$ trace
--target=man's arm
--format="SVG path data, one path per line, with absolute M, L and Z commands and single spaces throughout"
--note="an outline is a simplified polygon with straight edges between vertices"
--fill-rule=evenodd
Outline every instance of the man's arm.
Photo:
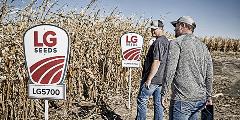
M 178 62 L 180 51 L 180 47 L 176 41 L 171 41 L 170 43 L 168 57 L 166 68 L 164 75 L 163 85 L 161 93 L 162 95 L 163 96 L 167 94 L 170 86 L 171 86 L 171 84 L 175 75 L 176 70 Z
M 158 70 L 160 63 L 160 61 L 158 60 L 154 60 L 151 66 L 151 68 L 149 74 L 145 83 L 146 87 L 149 88 L 149 86 L 151 83 L 152 78 L 154 77 Z
M 212 91 L 213 79 L 213 65 L 211 56 L 209 50 L 207 53 L 207 66 L 206 77 L 205 81 L 207 93 L 207 104 L 211 104 L 210 105 L 212 104 L 211 96 L 212 98 L 212 93 L 213 89 Z

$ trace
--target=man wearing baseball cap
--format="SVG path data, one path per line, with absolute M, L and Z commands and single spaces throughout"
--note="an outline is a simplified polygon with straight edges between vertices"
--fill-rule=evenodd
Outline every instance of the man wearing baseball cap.
M 200 39 L 193 35 L 194 30 L 196 26 L 195 22 L 192 17 L 188 16 L 182 16 L 176 21 L 171 22 L 175 29 L 175 33 L 176 39 L 170 42 L 169 51 L 165 74 L 162 91 L 161 90 L 162 98 L 163 105 L 165 101 L 165 96 L 172 85 L 172 93 L 170 105 L 169 116 L 169 120 L 198 120 L 198 114 L 199 110 L 203 108 L 207 104 L 212 106 L 212 99 L 211 101 L 212 91 L 213 72 L 213 68 L 212 59 L 210 53 L 206 45 L 202 43 Z
M 146 120 L 146 115 L 148 98 L 153 95 L 154 105 L 154 120 L 162 120 L 163 118 L 163 108 L 161 104 L 161 92 L 163 76 L 165 69 L 165 68 L 167 57 L 169 43 L 168 39 L 164 36 L 163 25 L 162 21 L 158 20 L 152 20 L 150 24 L 151 31 L 152 35 L 155 39 L 155 40 L 150 46 L 147 54 L 145 59 L 142 74 L 142 81 L 141 81 L 139 93 L 137 99 L 137 113 L 136 120 Z

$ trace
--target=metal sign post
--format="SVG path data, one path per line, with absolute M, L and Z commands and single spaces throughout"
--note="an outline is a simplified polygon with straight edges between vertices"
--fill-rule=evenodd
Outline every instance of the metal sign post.
M 48 100 L 45 100 L 45 112 L 44 117 L 45 115 L 45 120 L 48 120 L 48 106 L 49 108 L 48 104 Z
M 129 93 L 128 97 L 129 101 L 128 104 L 128 108 L 131 109 L 131 68 L 129 68 L 130 73 L 129 76 L 129 81 L 128 79 L 129 83 Z

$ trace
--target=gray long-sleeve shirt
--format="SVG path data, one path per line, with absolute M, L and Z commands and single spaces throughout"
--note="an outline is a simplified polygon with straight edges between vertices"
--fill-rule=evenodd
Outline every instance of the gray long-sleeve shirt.
M 209 51 L 208 50 L 207 46 L 203 43 L 196 37 L 192 34 L 188 34 L 186 35 L 182 35 L 177 38 L 170 43 L 169 50 L 168 58 L 165 75 L 165 79 L 163 85 L 162 91 L 162 95 L 165 95 L 168 91 L 171 85 L 172 87 L 172 99 L 175 100 L 185 100 L 190 101 L 207 99 L 205 98 L 212 96 L 212 90 L 213 72 L 213 68 L 212 59 Z M 172 85 L 170 84 L 173 83 Z

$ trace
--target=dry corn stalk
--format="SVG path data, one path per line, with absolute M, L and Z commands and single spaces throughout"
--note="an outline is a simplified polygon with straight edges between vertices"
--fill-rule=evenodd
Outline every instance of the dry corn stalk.
M 44 12 L 47 8 L 46 2 L 45 0 L 43 5 L 35 8 L 42 8 L 44 11 L 34 10 L 31 7 L 34 3 L 25 8 L 23 11 L 18 13 L 15 21 L 11 21 L 1 22 L 0 27 L 0 41 L 1 39 L 0 48 L 0 115 L 0 119 L 43 119 L 43 100 L 29 100 L 27 94 L 27 83 L 28 79 L 27 72 L 24 65 L 25 63 L 23 49 L 23 42 L 22 37 L 25 31 L 30 27 L 37 24 L 46 23 L 58 25 L 69 32 L 71 43 L 71 50 L 68 70 L 65 82 L 67 85 L 67 101 L 54 101 L 50 102 L 50 118 L 57 119 L 81 119 L 86 113 L 79 113 L 79 109 L 84 109 L 80 106 L 81 101 L 98 102 L 103 99 L 107 100 L 108 97 L 119 95 L 126 97 L 127 93 L 128 84 L 127 80 L 128 72 L 126 68 L 122 68 L 121 63 L 121 52 L 119 39 L 126 31 L 136 32 L 142 35 L 146 40 L 151 37 L 149 31 L 146 30 L 145 26 L 147 21 L 141 21 L 136 25 L 131 18 L 124 18 L 115 13 L 113 13 L 106 17 L 99 16 L 99 13 L 93 13 L 81 12 L 81 14 L 77 14 L 77 12 L 61 13 L 54 13 L 50 11 L 44 17 Z M 203 40 L 211 51 L 234 52 L 240 52 L 240 45 L 239 40 L 226 40 L 222 38 L 212 38 L 203 38 Z M 141 68 L 137 69 L 134 69 L 132 75 L 133 94 L 137 94 L 141 73 Z M 145 41 L 142 57 L 143 60 L 148 46 Z M 173 38 L 171 34 L 166 33 L 169 38 Z M 100 112 L 97 108 L 95 112 Z M 30 9 L 30 13 L 26 11 Z M 78 108 L 77 111 L 73 108 Z

